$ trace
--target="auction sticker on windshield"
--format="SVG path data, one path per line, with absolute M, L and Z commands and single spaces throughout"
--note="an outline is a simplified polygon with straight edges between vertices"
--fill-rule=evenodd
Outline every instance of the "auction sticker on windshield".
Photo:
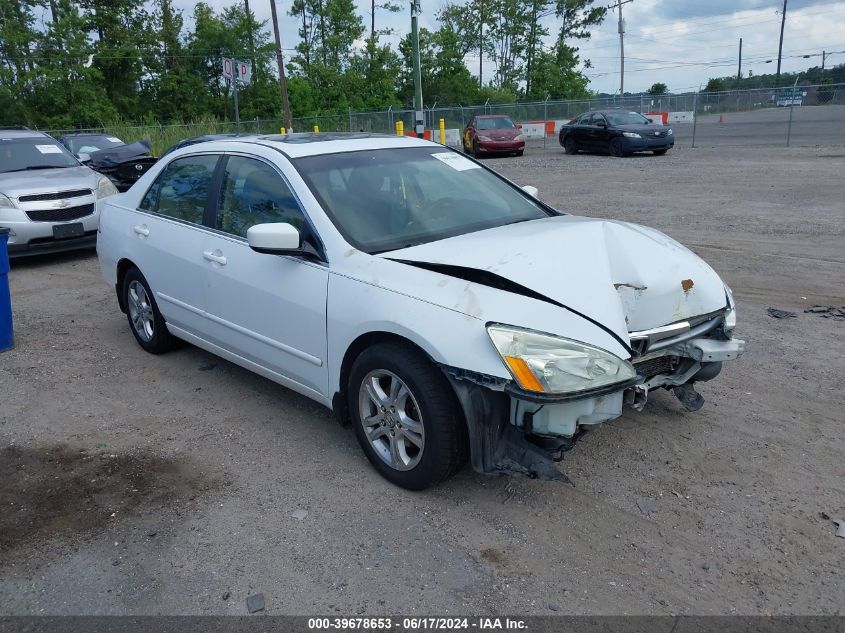
M 61 154 L 62 150 L 58 146 L 52 145 L 35 145 L 38 151 L 43 154 Z
M 480 168 L 480 166 L 463 156 L 454 152 L 433 153 L 431 156 L 450 166 L 457 171 Z

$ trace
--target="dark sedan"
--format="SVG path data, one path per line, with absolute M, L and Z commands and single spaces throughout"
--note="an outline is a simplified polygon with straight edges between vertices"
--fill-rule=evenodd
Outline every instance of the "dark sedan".
M 463 134 L 463 145 L 465 152 L 477 157 L 481 155 L 502 154 L 513 154 L 517 156 L 524 155 L 525 141 L 520 125 L 514 123 L 510 117 L 505 115 L 479 115 L 471 118 Z
M 570 123 L 561 127 L 558 140 L 568 155 L 584 151 L 606 152 L 613 156 L 622 157 L 637 152 L 651 151 L 656 155 L 663 155 L 674 146 L 674 137 L 672 129 L 653 122 L 641 114 L 635 112 L 620 110 L 587 111 Z
M 120 192 L 125 192 L 158 160 L 150 155 L 150 143 L 146 140 L 126 145 L 120 138 L 106 134 L 92 133 L 74 133 L 61 136 L 56 139 L 74 154 L 83 164 L 108 177 Z

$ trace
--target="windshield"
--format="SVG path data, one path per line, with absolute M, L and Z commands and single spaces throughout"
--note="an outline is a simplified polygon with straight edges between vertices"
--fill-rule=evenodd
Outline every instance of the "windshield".
M 497 117 L 493 118 L 478 118 L 476 128 L 481 130 L 496 129 L 513 129 L 516 127 L 512 120 L 508 117 Z
M 638 125 L 649 124 L 650 120 L 638 113 L 634 112 L 605 112 L 604 114 L 612 126 L 613 125 Z
M 79 165 L 78 161 L 64 148 L 51 138 L 43 137 L 31 137 L 27 138 L 0 138 L 0 173 L 27 170 L 74 167 Z
M 125 144 L 118 137 L 103 135 L 100 136 L 69 137 L 65 139 L 71 151 L 76 154 L 85 153 L 92 153 L 102 149 L 120 146 Z
M 294 164 L 327 214 L 346 239 L 360 250 L 370 253 L 384 252 L 512 223 L 548 217 L 552 212 L 490 171 L 456 152 L 440 147 L 413 147 L 321 155 L 296 159 Z

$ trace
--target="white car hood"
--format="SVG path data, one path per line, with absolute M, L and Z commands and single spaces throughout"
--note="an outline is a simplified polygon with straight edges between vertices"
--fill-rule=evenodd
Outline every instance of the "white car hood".
M 493 273 L 580 313 L 627 339 L 627 333 L 657 327 L 726 308 L 725 285 L 712 268 L 696 255 L 674 240 L 656 230 L 629 223 L 569 216 L 561 216 L 504 226 L 385 253 L 381 257 L 399 261 L 456 266 Z

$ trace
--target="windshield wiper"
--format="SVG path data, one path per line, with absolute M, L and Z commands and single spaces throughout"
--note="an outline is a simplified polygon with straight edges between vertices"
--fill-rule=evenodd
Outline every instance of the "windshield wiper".
M 52 169 L 59 168 L 65 168 L 72 167 L 69 165 L 33 165 L 25 167 L 11 170 L 7 170 L 3 173 L 8 173 L 15 172 L 31 170 Z

